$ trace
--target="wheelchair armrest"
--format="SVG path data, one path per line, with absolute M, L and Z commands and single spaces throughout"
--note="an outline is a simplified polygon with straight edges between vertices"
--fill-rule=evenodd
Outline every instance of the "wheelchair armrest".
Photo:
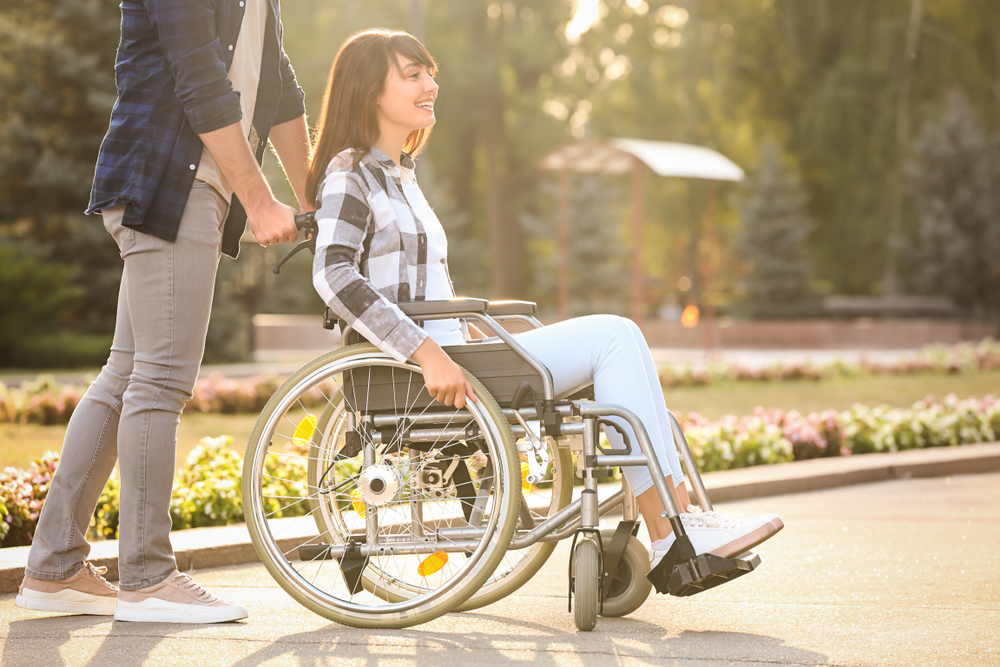
M 419 301 L 404 302 L 397 304 L 401 311 L 412 319 L 419 320 L 453 317 L 465 313 L 487 313 L 488 302 L 484 299 L 466 298 L 458 298 L 449 300 Z
M 494 317 L 502 317 L 516 315 L 524 315 L 529 316 L 537 313 L 537 304 L 533 302 L 513 300 L 506 301 L 490 301 L 487 308 L 487 313 Z

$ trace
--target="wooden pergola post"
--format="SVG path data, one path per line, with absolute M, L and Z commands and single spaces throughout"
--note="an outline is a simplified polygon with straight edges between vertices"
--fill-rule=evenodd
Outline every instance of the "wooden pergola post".
M 702 254 L 703 298 L 703 342 L 706 352 L 711 352 L 715 347 L 716 323 L 714 297 L 714 280 L 717 261 L 718 247 L 716 235 L 716 216 L 717 190 L 715 181 L 708 181 L 708 198 L 704 222 L 704 250 Z

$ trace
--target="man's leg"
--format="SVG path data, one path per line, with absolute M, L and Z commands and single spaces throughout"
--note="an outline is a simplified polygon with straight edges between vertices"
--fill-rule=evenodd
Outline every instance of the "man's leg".
M 121 477 L 119 565 L 120 585 L 123 591 L 149 587 L 166 579 L 177 568 L 168 535 L 172 525 L 169 510 L 175 464 L 176 434 L 180 414 L 195 385 L 204 349 L 221 246 L 221 227 L 227 213 L 227 203 L 213 188 L 196 180 L 182 217 L 176 240 L 171 243 L 147 234 L 135 233 L 135 243 L 123 253 L 128 291 L 128 305 L 135 341 L 134 367 L 124 396 L 118 435 L 118 449 Z
M 46 497 L 29 552 L 25 581 L 19 591 L 17 604 L 26 608 L 69 613 L 113 614 L 117 591 L 103 580 L 101 571 L 84 565 L 90 550 L 86 535 L 94 510 L 117 459 L 117 435 L 123 395 L 132 371 L 134 344 L 127 302 L 127 285 L 123 276 L 120 290 L 115 333 L 108 361 L 73 413 L 68 426 L 58 467 Z M 104 212 L 105 224 L 118 243 L 122 206 Z

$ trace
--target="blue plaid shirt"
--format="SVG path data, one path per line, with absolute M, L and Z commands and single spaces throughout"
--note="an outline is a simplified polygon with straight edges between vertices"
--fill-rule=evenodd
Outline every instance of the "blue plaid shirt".
M 124 225 L 173 243 L 204 147 L 198 135 L 236 123 L 243 118 L 238 96 L 227 76 L 245 11 L 243 0 L 121 0 L 122 34 L 116 61 L 117 99 L 98 158 L 88 214 L 125 203 Z M 304 96 L 282 47 L 279 0 L 261 0 L 270 4 L 266 26 L 260 78 L 250 140 L 258 162 L 262 159 L 270 128 L 304 115 Z M 235 258 L 246 222 L 246 212 L 234 195 L 223 233 L 223 252 Z

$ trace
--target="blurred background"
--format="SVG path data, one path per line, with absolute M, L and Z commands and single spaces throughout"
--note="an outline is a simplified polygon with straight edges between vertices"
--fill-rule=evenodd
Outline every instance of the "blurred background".
M 537 300 L 545 319 L 557 317 L 557 175 L 538 169 L 541 157 L 572 141 L 621 137 L 695 144 L 719 151 L 747 171 L 743 183 L 717 185 L 701 180 L 645 176 L 641 274 L 651 343 L 666 347 L 703 344 L 688 337 L 698 318 L 679 323 L 686 307 L 714 310 L 721 332 L 712 345 L 753 345 L 733 337 L 743 323 L 768 324 L 757 337 L 838 322 L 868 331 L 887 318 L 903 323 L 882 336 L 912 330 L 901 321 L 950 324 L 949 333 L 928 336 L 977 339 L 995 332 L 1000 310 L 1000 153 L 1000 6 L 993 0 L 517 0 L 291 0 L 282 4 L 285 47 L 305 92 L 310 119 L 317 118 L 329 69 L 341 41 L 356 30 L 376 26 L 410 30 L 422 38 L 440 64 L 436 127 L 418 173 L 425 192 L 449 233 L 451 273 L 460 295 Z M 0 13 L 0 366 L 22 369 L 100 365 L 107 358 L 122 263 L 98 216 L 84 217 L 98 149 L 115 99 L 114 62 L 121 20 L 118 5 L 110 0 L 6 0 Z M 569 315 L 602 312 L 629 314 L 632 271 L 630 176 L 570 175 Z M 263 249 L 248 241 L 237 261 L 222 259 L 205 362 L 248 361 L 254 351 L 254 314 L 316 315 L 323 309 L 311 286 L 308 252 L 296 257 L 278 277 L 269 270 L 287 249 Z M 282 200 L 295 202 L 272 155 L 264 169 Z M 784 345 L 809 347 L 812 333 Z

